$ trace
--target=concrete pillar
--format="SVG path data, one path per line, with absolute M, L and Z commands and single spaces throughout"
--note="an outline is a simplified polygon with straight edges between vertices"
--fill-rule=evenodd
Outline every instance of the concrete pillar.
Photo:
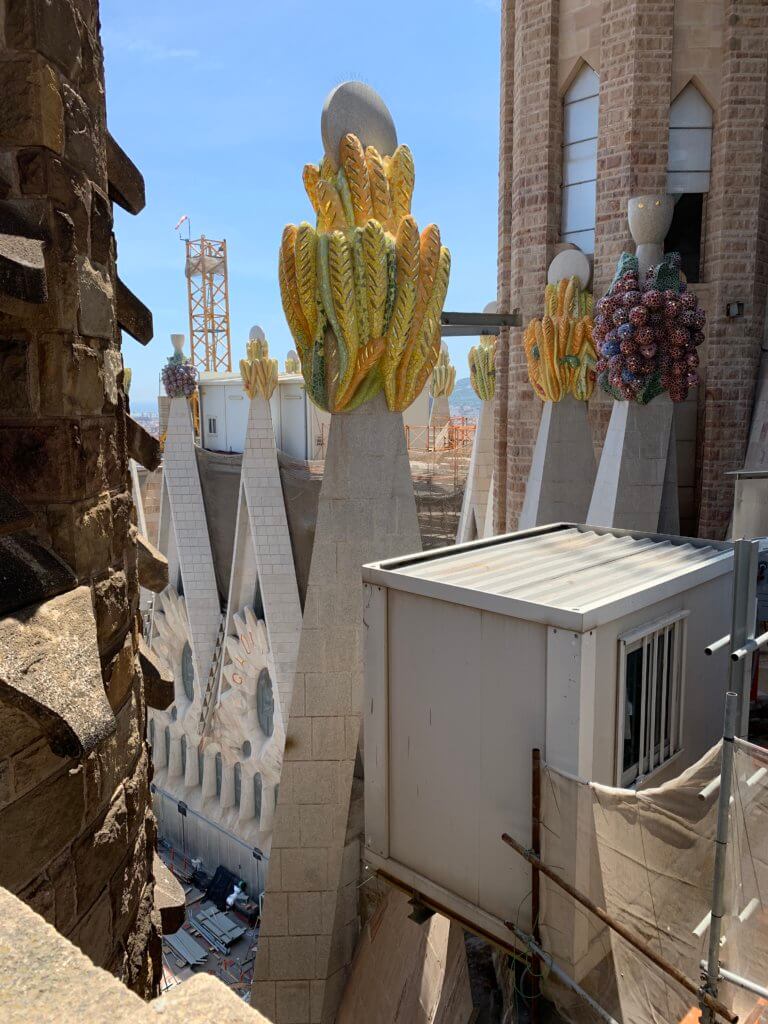
M 208 680 L 221 613 L 210 541 L 195 451 L 193 424 L 188 402 L 183 396 L 171 399 L 164 453 L 164 474 L 182 579 L 197 686 L 202 697 Z
M 588 524 L 651 532 L 673 532 L 677 506 L 677 489 L 675 447 L 672 402 L 665 393 L 644 406 L 629 401 L 615 402 L 598 469 L 594 490 L 587 517 Z
M 245 499 L 248 526 L 256 563 L 271 657 L 274 670 L 271 675 L 279 694 L 280 705 L 286 718 L 291 705 L 301 623 L 301 611 L 292 549 L 285 508 L 269 402 L 259 396 L 251 400 L 241 472 L 241 494 Z M 230 612 L 240 611 L 233 607 Z
M 432 399 L 430 413 L 429 425 L 436 435 L 449 423 L 451 414 L 450 415 L 449 397 L 445 395 L 441 395 Z
M 463 543 L 486 536 L 489 500 L 493 504 L 490 492 L 493 473 L 494 429 L 494 411 L 492 402 L 482 402 L 476 431 L 475 433 L 456 540 L 457 543 Z
M 256 960 L 252 1004 L 277 1022 L 290 1020 L 302 1023 L 333 1021 L 358 934 L 357 889 L 359 884 L 361 816 L 350 813 L 354 771 L 360 732 L 364 615 L 360 566 L 367 562 L 420 550 L 421 544 L 401 413 L 389 413 L 382 394 L 352 412 L 332 416 L 299 651 L 290 722 L 292 742 L 288 745 L 279 792 L 260 944 Z M 280 1015 L 280 1007 L 290 1003 L 297 1010 L 289 1017 Z
M 519 523 L 520 530 L 553 522 L 585 522 L 595 480 L 595 461 L 586 403 L 569 395 L 558 402 L 545 402 L 531 465 L 530 473 Z

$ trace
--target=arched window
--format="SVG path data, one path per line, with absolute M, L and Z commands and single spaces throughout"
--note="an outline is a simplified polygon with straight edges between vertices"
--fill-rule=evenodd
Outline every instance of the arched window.
M 191 648 L 189 642 L 185 642 L 182 653 L 181 666 L 182 681 L 184 692 L 188 700 L 192 701 L 194 698 L 194 666 Z
M 236 807 L 239 808 L 241 799 L 241 780 L 242 772 L 241 765 L 238 761 L 234 767 L 234 802 Z
M 710 181 L 713 116 L 712 109 L 696 87 L 690 82 L 676 98 L 670 108 L 667 192 L 671 194 L 705 193 L 709 191 Z
M 222 783 L 222 756 L 220 752 L 217 752 L 215 756 L 215 769 L 216 791 L 216 796 L 220 798 Z
M 186 770 L 187 748 L 187 738 L 183 735 L 181 739 L 181 768 L 182 776 L 185 776 Z
M 599 99 L 599 78 L 591 67 L 583 65 L 565 94 L 563 101 L 563 141 L 561 241 L 574 243 L 586 254 L 594 253 L 596 209 L 597 147 Z
M 271 680 L 268 671 L 265 667 L 260 673 L 257 685 L 257 714 L 260 727 L 267 737 L 273 736 L 274 728 L 274 699 Z
M 242 745 L 241 749 L 243 757 L 246 758 L 250 757 L 252 751 L 252 747 L 250 741 L 245 740 Z
M 164 730 L 165 752 L 166 765 L 168 765 L 170 761 L 170 729 L 167 725 Z
M 262 798 L 262 779 L 260 773 L 256 773 L 253 778 L 254 796 L 254 815 L 257 822 L 260 821 L 261 816 Z
M 710 177 L 713 117 L 711 107 L 693 84 L 689 83 L 676 98 L 670 108 L 667 191 L 676 197 L 672 223 L 665 240 L 665 251 L 680 252 L 682 270 L 691 284 L 700 281 L 702 230 L 704 219 L 704 198 L 710 187 Z
M 205 760 L 203 751 L 199 748 L 197 753 L 198 767 L 198 777 L 199 785 L 202 786 L 204 777 L 204 762 Z

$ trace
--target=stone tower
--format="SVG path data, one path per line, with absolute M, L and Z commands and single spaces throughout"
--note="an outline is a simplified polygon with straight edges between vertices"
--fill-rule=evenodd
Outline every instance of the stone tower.
M 525 321 L 536 314 L 550 260 L 564 243 L 577 244 L 594 259 L 594 297 L 607 290 L 620 252 L 633 249 L 626 212 L 630 197 L 670 192 L 675 198 L 675 217 L 667 241 L 687 258 L 689 282 L 707 313 L 706 339 L 701 354 L 701 386 L 675 412 L 681 531 L 719 538 L 725 534 L 732 507 L 732 478 L 724 474 L 744 466 L 764 335 L 768 286 L 766 115 L 768 91 L 768 6 L 760 0 L 508 0 L 502 3 L 498 294 L 501 308 L 521 307 Z M 520 330 L 501 332 L 497 362 L 495 454 L 495 528 L 500 531 L 517 529 L 542 409 L 527 384 Z M 590 402 L 594 441 L 601 448 L 611 408 L 606 396 L 597 391 Z M 592 77 L 593 88 L 578 91 L 578 79 L 585 69 Z M 696 150 L 679 144 L 685 135 L 698 141 Z
M 163 563 L 137 535 L 129 481 L 129 455 L 151 469 L 159 462 L 159 445 L 129 417 L 123 382 L 120 328 L 146 344 L 152 336 L 151 315 L 116 276 L 112 202 L 135 214 L 144 206 L 143 178 L 107 131 L 98 0 L 0 0 L 0 357 L 0 836 L 0 884 L 26 901 L 89 956 L 144 996 L 156 989 L 161 963 L 153 906 L 155 826 L 148 799 L 150 764 L 144 736 L 147 696 L 160 703 L 169 696 L 139 638 L 138 579 L 154 589 L 163 585 Z

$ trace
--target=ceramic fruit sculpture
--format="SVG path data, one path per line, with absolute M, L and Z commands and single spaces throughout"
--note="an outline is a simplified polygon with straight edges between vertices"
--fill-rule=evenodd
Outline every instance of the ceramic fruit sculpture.
M 276 359 L 269 358 L 269 350 L 267 341 L 255 339 L 248 342 L 247 347 L 247 358 L 240 361 L 240 370 L 247 395 L 252 399 L 259 395 L 268 402 L 271 397 L 278 383 L 278 364 Z
M 181 351 L 175 351 L 167 360 L 166 366 L 162 369 L 161 378 L 167 396 L 172 398 L 179 397 L 192 397 L 197 387 L 198 372 L 190 360 L 186 359 Z
M 479 344 L 471 348 L 468 357 L 470 373 L 470 383 L 477 396 L 481 401 L 488 402 L 493 400 L 495 392 L 495 358 L 497 346 L 497 337 L 489 337 L 481 339 Z
M 448 284 L 451 254 L 441 243 L 439 228 L 432 223 L 420 233 L 410 211 L 415 175 L 412 155 L 406 146 L 399 145 L 391 157 L 382 157 L 374 147 L 363 147 L 356 135 L 346 134 L 339 147 L 338 171 L 326 157 L 319 166 L 310 164 L 304 168 L 303 182 L 316 213 L 316 228 L 307 223 L 285 227 L 280 250 L 279 279 L 284 312 L 296 344 L 307 391 L 315 405 L 332 412 L 350 411 L 383 390 L 390 411 L 403 410 L 415 400 L 435 367 L 440 353 L 440 319 Z
M 599 355 L 597 370 L 601 387 L 616 399 L 646 404 L 666 390 L 674 402 L 684 401 L 690 388 L 698 384 L 699 357 L 696 349 L 704 340 L 705 313 L 693 292 L 688 291 L 686 282 L 680 271 L 679 254 L 666 254 L 662 262 L 648 270 L 643 281 L 639 281 L 638 264 L 635 256 L 623 253 L 609 291 L 597 304 L 594 333 Z
M 595 366 L 597 358 L 593 342 L 592 294 L 580 287 L 578 278 L 574 277 L 547 286 L 545 290 L 545 315 L 530 322 L 524 334 L 524 347 L 527 359 L 529 379 L 538 397 L 545 401 L 558 401 L 570 394 L 578 400 L 587 401 L 593 392 L 595 381 Z
M 454 389 L 456 377 L 456 369 L 451 363 L 450 356 L 447 347 L 443 342 L 434 370 L 432 374 L 430 387 L 432 398 L 449 397 Z
M 293 374 L 301 372 L 301 365 L 297 354 L 294 350 L 290 350 L 286 356 L 285 361 L 285 372 Z

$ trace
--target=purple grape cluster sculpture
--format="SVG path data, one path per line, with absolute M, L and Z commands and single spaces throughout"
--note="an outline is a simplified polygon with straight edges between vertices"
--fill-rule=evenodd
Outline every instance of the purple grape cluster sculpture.
M 636 256 L 623 253 L 609 291 L 596 304 L 593 335 L 598 355 L 596 370 L 600 386 L 616 399 L 646 404 L 666 390 L 674 402 L 684 401 L 690 388 L 698 384 L 699 347 L 704 339 L 705 314 L 680 272 L 680 259 L 677 253 L 666 254 L 662 263 L 649 269 L 641 283 Z
M 175 353 L 168 358 L 166 366 L 162 368 L 161 376 L 163 385 L 167 396 L 172 398 L 179 397 L 190 397 L 196 390 L 198 378 L 198 371 L 190 361 L 186 360 L 181 353 Z

